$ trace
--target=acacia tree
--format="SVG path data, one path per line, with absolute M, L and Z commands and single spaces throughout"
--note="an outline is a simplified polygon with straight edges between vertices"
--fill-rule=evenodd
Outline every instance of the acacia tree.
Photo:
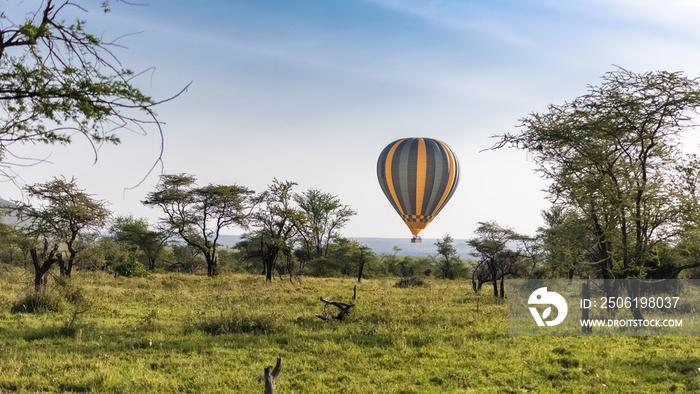
M 341 204 L 339 198 L 329 193 L 325 193 L 317 189 L 310 189 L 305 192 L 294 197 L 299 206 L 305 213 L 307 217 L 307 223 L 302 230 L 300 234 L 304 240 L 304 244 L 308 254 L 317 258 L 327 257 L 328 251 L 328 246 L 332 239 L 338 235 L 337 232 L 344 227 L 352 216 L 356 215 L 356 211 L 352 210 L 350 206 Z
M 509 146 L 527 150 L 534 159 L 538 171 L 549 183 L 548 191 L 551 199 L 585 221 L 587 234 L 592 241 L 590 259 L 598 268 L 600 278 L 633 278 L 668 277 L 688 268 L 700 266 L 700 260 L 681 263 L 663 258 L 658 252 L 678 243 L 683 231 L 700 225 L 689 212 L 697 211 L 697 201 L 689 192 L 697 178 L 689 175 L 694 172 L 681 152 L 681 141 L 684 130 L 697 126 L 695 115 L 700 105 L 700 85 L 697 79 L 690 79 L 679 73 L 661 71 L 638 74 L 622 69 L 605 74 L 601 86 L 590 86 L 587 94 L 562 105 L 550 105 L 546 113 L 534 113 L 521 119 L 522 133 L 502 135 L 495 148 Z
M 290 181 L 280 181 L 275 178 L 270 186 L 258 198 L 259 204 L 252 216 L 251 225 L 255 230 L 253 239 L 260 241 L 258 252 L 263 262 L 266 277 L 266 281 L 272 281 L 273 271 L 280 257 L 287 262 L 287 269 L 291 280 L 293 276 L 291 265 L 293 261 L 293 249 L 295 241 L 300 229 L 305 225 L 306 217 L 304 212 L 294 206 L 294 194 L 292 189 L 297 183 Z
M 131 216 L 119 216 L 114 219 L 109 230 L 111 237 L 117 242 L 138 246 L 139 250 L 143 253 L 147 261 L 148 270 L 154 270 L 167 242 L 173 234 L 173 229 L 151 229 L 148 222 L 145 218 L 135 218 Z
M 596 253 L 594 246 L 596 244 L 585 219 L 580 217 L 577 212 L 559 205 L 555 205 L 549 210 L 542 213 L 546 225 L 538 229 L 538 234 L 543 252 L 546 274 L 539 276 L 562 277 L 573 279 L 575 275 L 585 278 L 593 274 L 589 261 L 594 261 Z
M 97 232 L 105 226 L 110 216 L 110 211 L 106 208 L 107 202 L 95 199 L 78 187 L 74 178 L 69 181 L 55 177 L 52 181 L 25 186 L 29 198 L 37 201 L 37 205 L 17 202 L 18 225 L 23 231 L 36 239 L 43 238 L 43 247 L 41 253 L 37 252 L 37 247 L 31 247 L 30 252 L 35 269 L 36 277 L 35 284 L 43 281 L 43 276 L 53 264 L 58 262 L 61 276 L 71 277 L 74 260 L 81 249 L 78 245 L 81 237 Z M 67 259 L 64 259 L 58 248 L 64 244 L 67 249 Z M 49 243 L 53 243 L 54 247 L 49 250 Z
M 143 204 L 153 207 L 159 207 L 166 216 L 161 219 L 164 226 L 176 233 L 189 245 L 201 252 L 207 263 L 207 276 L 213 276 L 217 274 L 217 251 L 219 235 L 223 229 L 233 225 L 245 226 L 251 209 L 254 205 L 252 197 L 253 191 L 239 185 L 215 185 L 211 184 L 201 187 L 197 186 L 195 177 L 188 174 L 165 174 L 160 176 L 160 181 L 153 192 L 149 193 Z
M 161 125 L 152 109 L 159 103 L 142 93 L 132 82 L 139 75 L 123 67 L 112 49 L 120 46 L 118 40 L 108 41 L 85 30 L 86 22 L 79 19 L 69 24 L 65 18 L 74 12 L 87 13 L 80 1 L 62 0 L 47 0 L 40 2 L 21 2 L 2 11 L 0 18 L 0 175 L 12 179 L 15 175 L 13 167 L 40 163 L 41 158 L 28 158 L 15 154 L 14 144 L 70 144 L 74 136 L 83 136 L 93 144 L 96 157 L 98 143 L 119 143 L 118 131 L 125 129 L 146 133 L 147 127 L 154 126 L 162 136 Z M 102 5 L 104 13 L 110 10 L 106 0 Z
M 476 236 L 468 240 L 468 244 L 474 248 L 473 256 L 480 259 L 473 271 L 472 284 L 475 291 L 481 288 L 481 284 L 476 281 L 480 279 L 487 278 L 491 281 L 493 286 L 494 296 L 504 298 L 504 281 L 506 276 L 523 277 L 527 272 L 524 263 L 525 256 L 523 252 L 524 246 L 523 241 L 528 242 L 529 238 L 516 233 L 511 229 L 503 227 L 494 222 L 479 222 L 475 232 Z M 498 283 L 500 279 L 500 295 Z
M 453 238 L 447 233 L 443 238 L 435 243 L 438 255 L 441 257 L 438 263 L 439 264 L 439 268 L 443 278 L 454 279 L 455 275 L 454 263 L 459 260 L 459 255 L 454 247 Z

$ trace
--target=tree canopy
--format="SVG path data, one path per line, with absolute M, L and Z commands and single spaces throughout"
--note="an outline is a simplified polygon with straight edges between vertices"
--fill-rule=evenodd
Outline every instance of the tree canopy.
M 451 279 L 455 279 L 454 263 L 459 261 L 459 255 L 453 244 L 454 240 L 448 233 L 442 239 L 438 239 L 435 244 L 437 248 L 437 253 L 440 257 L 438 263 L 441 274 L 443 278 Z
M 107 203 L 101 200 L 97 200 L 78 187 L 74 178 L 70 180 L 55 178 L 51 181 L 25 186 L 27 193 L 31 199 L 36 200 L 36 204 L 17 203 L 19 226 L 26 233 L 38 239 L 44 238 L 44 253 L 47 249 L 48 242 L 55 243 L 54 254 L 58 252 L 58 245 L 65 244 L 68 251 L 68 259 L 64 262 L 63 258 L 57 260 L 62 275 L 70 276 L 76 256 L 80 250 L 79 244 L 80 238 L 91 232 L 97 232 L 106 224 L 111 214 L 106 207 Z
M 157 262 L 161 255 L 168 240 L 172 234 L 172 229 L 151 229 L 148 222 L 145 218 L 135 218 L 130 215 L 128 216 L 119 216 L 114 219 L 109 229 L 110 236 L 117 242 L 135 246 L 144 256 L 147 261 L 147 266 L 149 270 L 154 270 Z
M 48 0 L 37 3 L 20 2 L 12 12 L 4 10 L 0 17 L 0 175 L 11 179 L 15 177 L 14 166 L 39 163 L 43 158 L 18 156 L 15 149 L 15 144 L 70 144 L 75 136 L 83 136 L 93 144 L 96 159 L 97 143 L 120 143 L 119 131 L 126 130 L 144 133 L 152 126 L 162 135 L 161 125 L 153 109 L 159 103 L 142 92 L 133 83 L 138 73 L 123 67 L 113 50 L 120 46 L 118 39 L 109 41 L 86 30 L 87 21 L 79 19 L 69 22 L 64 18 L 72 12 L 88 12 L 79 2 L 64 0 Z M 109 12 L 109 2 L 102 2 L 103 12 Z
M 253 206 L 252 191 L 242 186 L 234 185 L 219 185 L 211 184 L 204 186 L 197 186 L 195 177 L 188 174 L 165 174 L 160 176 L 160 181 L 155 191 L 149 193 L 143 204 L 161 209 L 165 215 L 161 220 L 163 225 L 177 234 L 187 243 L 202 253 L 206 259 L 209 277 L 217 274 L 217 253 L 218 241 L 221 230 L 233 225 L 243 226 Z
M 471 254 L 479 259 L 477 265 L 473 268 L 472 277 L 472 284 L 475 291 L 487 280 L 492 282 L 495 297 L 499 296 L 498 280 L 501 279 L 500 290 L 500 297 L 504 297 L 504 280 L 506 276 L 522 277 L 527 275 L 527 270 L 524 265 L 523 259 L 525 255 L 523 250 L 530 239 L 509 228 L 501 226 L 495 222 L 479 222 L 474 237 L 466 241 L 474 250 Z
M 332 194 L 316 189 L 310 189 L 302 193 L 295 195 L 294 199 L 306 216 L 306 225 L 301 228 L 300 234 L 303 240 L 308 253 L 316 258 L 327 257 L 328 250 L 328 246 L 332 239 L 338 235 L 338 231 L 344 227 L 352 216 L 357 214 L 350 206 L 341 204 L 340 199 Z
M 291 181 L 280 181 L 275 178 L 266 191 L 258 197 L 260 203 L 251 217 L 251 225 L 255 230 L 254 235 L 259 242 L 258 252 L 263 262 L 267 282 L 271 281 L 273 274 L 272 270 L 277 264 L 279 257 L 284 257 L 286 267 L 291 279 L 293 274 L 292 269 L 294 244 L 301 229 L 306 224 L 306 217 L 303 211 L 294 206 L 294 194 L 292 190 L 296 183 Z
M 638 74 L 621 68 L 604 75 L 602 85 L 588 87 L 588 93 L 562 105 L 550 105 L 546 113 L 533 113 L 521 120 L 521 133 L 502 135 L 496 147 L 510 146 L 526 150 L 532 155 L 538 171 L 549 183 L 548 192 L 553 203 L 561 208 L 559 215 L 569 227 L 576 222 L 583 226 L 592 243 L 587 259 L 598 267 L 598 274 L 603 278 L 626 277 L 669 277 L 683 269 L 699 265 L 699 260 L 680 265 L 675 261 L 663 261 L 662 251 L 679 243 L 691 228 L 698 227 L 697 160 L 684 154 L 681 143 L 684 130 L 697 126 L 696 114 L 700 105 L 700 86 L 697 79 L 690 79 L 679 73 L 661 71 Z M 559 240 L 567 237 L 559 231 Z M 575 245 L 574 250 L 581 250 L 581 245 Z

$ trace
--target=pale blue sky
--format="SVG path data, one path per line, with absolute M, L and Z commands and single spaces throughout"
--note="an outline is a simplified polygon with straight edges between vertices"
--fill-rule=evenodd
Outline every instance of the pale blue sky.
M 490 135 L 514 131 L 520 117 L 584 94 L 587 84 L 597 84 L 603 74 L 618 65 L 636 72 L 658 70 L 683 71 L 690 77 L 700 76 L 700 1 L 594 0 L 571 2 L 548 0 L 510 1 L 420 1 L 416 0 L 336 1 L 193 1 L 153 0 L 144 8 L 112 2 L 112 14 L 87 13 L 88 29 L 113 37 L 132 32 L 143 32 L 121 40 L 128 49 L 115 51 L 125 66 L 138 71 L 152 66 L 157 69 L 137 83 L 148 93 L 160 99 L 175 93 L 191 81 L 193 85 L 177 100 L 164 104 L 158 111 L 166 125 L 165 173 L 188 172 L 197 175 L 202 183 L 238 183 L 260 191 L 274 178 L 298 181 L 298 191 L 314 187 L 335 194 L 358 211 L 344 232 L 350 236 L 407 237 L 411 235 L 383 195 L 375 176 L 376 158 L 386 144 L 398 138 L 424 136 L 445 140 L 457 154 L 463 168 L 460 186 L 450 203 L 421 235 L 434 239 L 448 233 L 457 238 L 469 238 L 478 221 L 493 220 L 531 235 L 541 223 L 540 211 L 548 207 L 541 180 L 532 172 L 533 166 L 524 152 L 513 150 L 478 153 L 494 143 Z M 157 154 L 159 138 L 126 136 L 122 146 L 102 148 L 97 165 L 83 155 L 89 148 L 83 141 L 69 148 L 55 148 L 50 158 L 53 164 L 19 170 L 26 183 L 42 182 L 54 175 L 75 175 L 79 183 L 100 198 L 110 200 L 115 211 L 156 219 L 159 213 L 139 203 L 158 181 L 156 172 L 135 190 L 123 192 L 142 178 Z M 3 184 L 3 197 L 19 198 L 17 191 Z M 43 148 L 28 147 L 33 153 Z

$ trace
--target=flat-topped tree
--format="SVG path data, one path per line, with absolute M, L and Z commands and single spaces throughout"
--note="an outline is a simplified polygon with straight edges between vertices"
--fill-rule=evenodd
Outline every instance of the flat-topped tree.
M 18 220 L 18 226 L 22 231 L 36 239 L 38 244 L 43 244 L 43 252 L 37 253 L 36 246 L 30 250 L 35 267 L 41 267 L 42 272 L 41 277 L 45 274 L 53 263 L 59 263 L 61 276 L 71 276 L 75 259 L 81 249 L 78 245 L 81 238 L 98 231 L 105 226 L 110 216 L 110 211 L 106 208 L 107 202 L 95 199 L 78 187 L 74 177 L 69 181 L 65 179 L 55 178 L 51 181 L 24 187 L 29 198 L 34 204 L 18 202 L 16 209 Z M 66 258 L 57 250 L 64 245 L 68 251 Z M 48 242 L 55 244 L 54 248 L 48 249 Z M 44 262 L 38 261 L 42 255 L 46 257 Z M 52 262 L 45 266 L 48 261 Z
M 252 196 L 253 192 L 245 187 L 236 185 L 209 185 L 201 187 L 196 185 L 196 179 L 193 175 L 185 174 L 165 174 L 160 176 L 160 181 L 153 192 L 149 193 L 143 204 L 153 207 L 159 207 L 165 215 L 161 220 L 164 226 L 175 232 L 188 244 L 202 253 L 207 263 L 207 272 L 210 277 L 217 274 L 217 244 L 221 230 L 234 225 L 245 226 L 248 216 L 254 204 Z
M 475 250 L 470 254 L 478 259 L 478 264 L 473 268 L 472 284 L 475 291 L 482 285 L 475 282 L 487 277 L 493 285 L 494 296 L 504 298 L 505 294 L 504 280 L 506 276 L 517 277 L 523 277 L 527 275 L 527 268 L 525 264 L 525 260 L 534 258 L 534 255 L 529 255 L 523 251 L 530 248 L 528 244 L 532 239 L 517 233 L 509 228 L 501 226 L 494 221 L 479 222 L 474 237 L 466 242 Z M 500 279 L 500 295 L 498 283 Z

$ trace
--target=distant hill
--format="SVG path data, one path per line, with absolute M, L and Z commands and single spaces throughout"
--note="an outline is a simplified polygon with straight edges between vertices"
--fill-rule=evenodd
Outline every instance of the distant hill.
M 0 209 L 0 222 L 7 224 L 15 225 L 18 221 L 16 217 L 12 214 L 8 214 L 4 209 Z M 0 198 L 0 208 L 13 208 L 17 206 L 10 201 Z
M 354 239 L 370 248 L 377 254 L 385 254 L 390 255 L 394 253 L 393 247 L 399 247 L 398 255 L 407 256 L 421 256 L 426 257 L 430 255 L 436 255 L 436 248 L 435 244 L 438 239 L 432 239 L 424 238 L 422 243 L 414 244 L 410 242 L 410 238 L 386 238 L 364 237 L 355 237 Z M 473 249 L 468 245 L 464 239 L 454 239 L 454 246 L 462 259 L 473 259 L 470 253 Z M 235 235 L 220 235 L 219 243 L 226 246 L 232 247 L 241 240 L 241 236 Z
M 399 247 L 398 255 L 407 256 L 419 256 L 426 257 L 430 255 L 436 255 L 436 248 L 435 244 L 438 239 L 428 238 L 424 238 L 422 243 L 411 243 L 409 237 L 403 238 L 354 237 L 357 241 L 373 250 L 377 254 L 383 254 L 390 255 L 394 254 L 394 247 Z M 474 258 L 470 254 L 473 250 L 464 239 L 454 239 L 454 246 L 462 259 L 470 259 Z M 220 235 L 219 240 L 219 244 L 229 247 L 235 246 L 241 239 L 241 235 Z M 16 224 L 17 220 L 14 216 L 5 214 L 0 211 L 0 222 L 8 224 Z M 0 198 L 0 207 L 13 207 L 16 205 L 11 202 Z
M 0 198 L 0 206 L 5 207 L 12 207 L 10 208 L 16 207 L 16 205 L 10 201 Z
M 423 238 L 422 243 L 411 243 L 411 238 L 381 238 L 359 237 L 356 240 L 372 249 L 376 254 L 394 254 L 393 248 L 397 246 L 400 250 L 396 253 L 399 255 L 414 256 L 422 256 L 426 257 L 430 255 L 436 256 L 437 252 L 437 248 L 434 244 L 439 240 L 432 238 Z M 453 245 L 462 259 L 468 259 L 473 258 L 470 254 L 473 249 L 468 245 L 464 239 L 454 239 Z

